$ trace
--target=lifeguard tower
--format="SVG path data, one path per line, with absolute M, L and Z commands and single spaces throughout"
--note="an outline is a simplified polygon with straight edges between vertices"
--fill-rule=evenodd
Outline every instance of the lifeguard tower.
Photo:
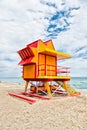
M 29 44 L 24 48 L 18 51 L 19 56 L 20 54 L 21 60 L 19 63 L 19 65 L 23 66 L 22 71 L 22 78 L 26 81 L 25 88 L 24 92 L 21 92 L 17 94 L 12 92 L 13 93 L 9 92 L 10 97 L 11 96 L 17 97 L 19 98 L 27 101 L 31 104 L 35 103 L 37 101 L 36 98 L 38 98 L 48 100 L 56 98 L 53 96 L 55 95 L 59 96 L 59 94 L 63 94 L 63 96 L 64 98 L 64 95 L 77 96 L 81 93 L 79 92 L 68 84 L 67 83 L 70 79 L 70 69 L 69 67 L 59 66 L 59 60 L 62 60 L 67 59 L 72 57 L 71 55 L 60 52 L 55 50 L 52 40 L 51 40 L 44 42 L 42 40 L 38 40 L 34 42 Z M 29 91 L 28 89 L 29 86 Z
M 44 42 L 42 40 L 38 40 L 34 42 L 29 44 L 24 48 L 18 51 L 19 56 L 20 54 L 21 60 L 19 63 L 19 65 L 23 66 L 22 77 L 26 82 L 25 88 L 25 92 L 26 92 L 28 87 L 28 82 L 29 84 L 30 90 L 36 93 L 36 92 L 43 91 L 45 93 L 49 94 L 50 98 L 52 98 L 52 93 L 56 92 L 57 89 L 60 84 L 64 90 L 65 89 L 69 94 L 77 94 L 78 92 L 73 88 L 71 89 L 67 83 L 70 79 L 70 69 L 69 67 L 59 66 L 59 60 L 62 60 L 67 59 L 72 57 L 71 55 L 63 53 L 63 52 L 56 51 L 53 44 L 52 40 L 51 40 Z M 57 88 L 56 86 L 50 83 L 54 82 L 58 84 Z

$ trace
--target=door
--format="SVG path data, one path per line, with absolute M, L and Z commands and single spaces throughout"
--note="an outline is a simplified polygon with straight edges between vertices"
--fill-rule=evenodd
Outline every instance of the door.
M 43 54 L 39 54 L 39 59 L 38 68 L 38 72 L 39 76 L 56 76 L 56 56 L 51 56 Z
M 57 57 L 53 56 L 46 55 L 46 75 L 49 76 L 56 76 L 56 58 Z

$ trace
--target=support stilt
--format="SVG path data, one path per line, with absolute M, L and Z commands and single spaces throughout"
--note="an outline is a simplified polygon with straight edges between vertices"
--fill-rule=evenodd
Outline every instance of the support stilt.
M 49 84 L 48 82 L 45 82 L 45 86 L 48 94 L 49 94 L 50 98 L 52 98 L 52 95 Z
M 26 81 L 25 88 L 25 92 L 26 92 L 28 87 L 29 81 Z
M 69 95 L 73 96 L 78 95 L 76 96 L 80 95 L 80 92 L 79 92 L 74 88 L 69 85 L 68 85 L 66 81 L 64 81 L 63 86 L 63 87 L 69 94 Z
M 67 92 L 67 82 L 65 80 L 63 83 L 63 87 Z

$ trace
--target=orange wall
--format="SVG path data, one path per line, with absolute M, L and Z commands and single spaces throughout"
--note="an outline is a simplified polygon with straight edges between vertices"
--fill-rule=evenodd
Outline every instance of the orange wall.
M 35 64 L 31 64 L 23 66 L 23 77 L 24 79 L 35 78 Z

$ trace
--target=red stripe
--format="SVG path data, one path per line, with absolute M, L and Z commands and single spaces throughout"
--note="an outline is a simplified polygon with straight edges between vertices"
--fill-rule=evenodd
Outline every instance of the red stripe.
M 22 51 L 24 58 L 25 59 L 26 59 L 26 55 L 24 51 Z
M 22 56 L 22 59 L 24 59 L 24 55 L 22 50 L 21 52 Z
M 20 53 L 22 59 L 24 59 L 24 57 L 22 51 Z
M 27 56 L 26 54 L 26 50 L 23 50 L 24 56 L 25 54 L 25 60 Z
M 28 54 L 26 50 L 28 49 L 25 49 L 24 51 L 27 57 L 28 57 Z
M 30 50 L 26 48 L 26 51 L 29 57 L 31 56 L 29 51 Z
M 47 75 L 46 68 L 46 55 L 44 55 L 45 57 L 45 68 L 44 75 L 46 76 Z
M 18 53 L 22 59 L 22 57 L 21 52 L 18 52 Z
M 49 97 L 45 97 L 40 95 L 30 93 L 24 92 L 22 92 L 22 94 L 34 97 L 40 98 L 41 99 L 50 100 L 50 98 Z
M 37 100 L 31 99 L 22 95 L 17 94 L 13 93 L 7 93 L 11 96 L 14 96 L 27 101 L 31 104 L 35 103 L 36 101 Z

